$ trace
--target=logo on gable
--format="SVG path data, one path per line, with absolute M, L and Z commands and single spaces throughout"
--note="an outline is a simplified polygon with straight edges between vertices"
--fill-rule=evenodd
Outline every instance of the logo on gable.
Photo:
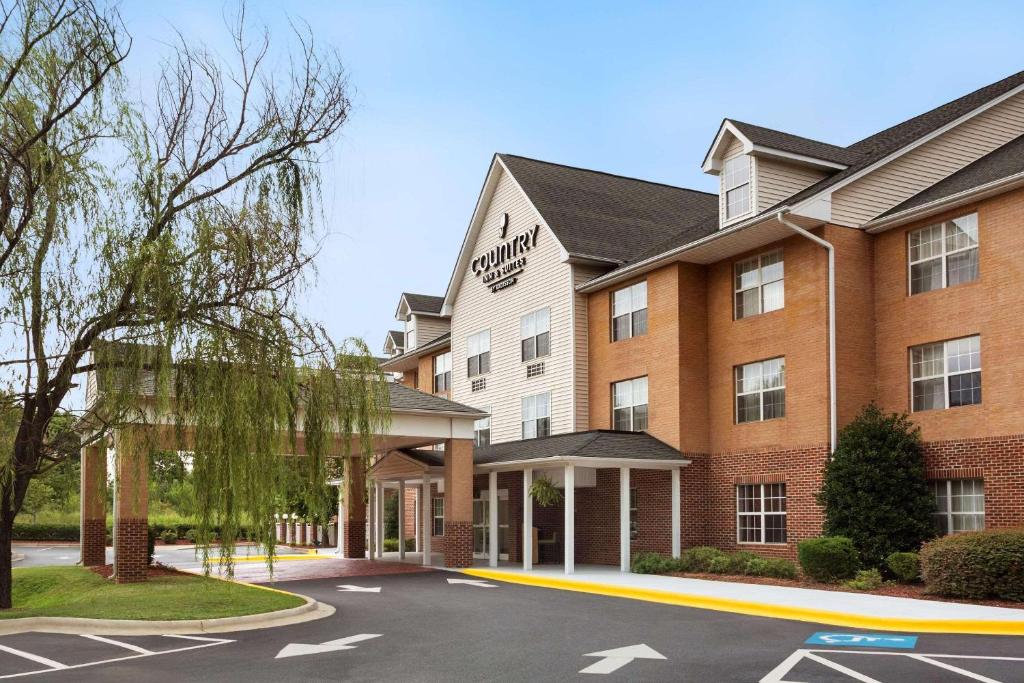
M 536 246 L 540 227 L 537 225 L 507 240 L 506 237 L 510 223 L 509 214 L 504 212 L 499 222 L 499 239 L 502 240 L 497 246 L 474 258 L 471 263 L 471 269 L 493 293 L 514 285 L 518 280 L 516 276 L 524 270 L 526 262 L 525 254 Z
M 507 212 L 503 214 L 501 221 L 500 219 L 499 232 L 499 239 L 505 239 L 507 231 L 509 224 L 509 215 Z

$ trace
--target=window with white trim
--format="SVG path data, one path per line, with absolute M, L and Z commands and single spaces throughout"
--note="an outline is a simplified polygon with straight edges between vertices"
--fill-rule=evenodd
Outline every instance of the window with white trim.
M 550 355 L 550 308 L 545 308 L 530 313 L 521 317 L 521 361 L 526 361 L 545 356 Z
M 742 423 L 781 418 L 785 416 L 785 357 L 779 357 L 735 367 L 736 423 Z
M 433 357 L 433 393 L 443 393 L 449 391 L 451 387 L 451 351 L 437 355 Z
M 467 340 L 467 376 L 472 377 L 479 375 L 488 373 L 490 370 L 490 330 L 485 330 L 469 336 Z
M 489 414 L 485 417 L 474 421 L 474 444 L 477 446 L 486 446 L 490 444 L 491 415 L 491 406 L 482 407 L 482 411 Z
M 985 526 L 984 497 L 984 484 L 982 479 L 964 479 L 960 480 L 937 480 L 930 482 L 936 502 L 936 510 L 933 515 L 939 534 L 950 534 L 983 530 Z
M 643 431 L 647 429 L 648 423 L 648 377 L 642 377 L 618 382 L 612 384 L 613 420 L 613 429 L 620 431 Z
M 631 487 L 629 491 L 629 531 L 631 540 L 636 540 L 638 537 L 638 493 L 636 487 Z
M 735 320 L 784 308 L 785 303 L 784 282 L 784 270 L 783 251 L 779 249 L 736 263 L 734 269 L 735 292 L 734 303 Z
M 748 213 L 751 207 L 750 188 L 750 158 L 746 154 L 725 160 L 721 173 L 722 181 L 722 190 L 725 200 L 725 214 L 726 220 Z
M 432 536 L 444 536 L 444 497 L 434 497 L 432 500 Z
M 908 233 L 910 294 L 917 294 L 976 280 L 979 273 L 978 234 L 977 213 L 967 215 Z
M 522 398 L 522 438 L 526 439 L 549 436 L 550 432 L 550 393 L 544 393 Z
M 910 348 L 912 408 L 913 412 L 977 404 L 981 402 L 980 336 L 968 337 L 918 346 Z
M 736 486 L 737 514 L 737 542 L 742 543 L 785 543 L 787 539 L 786 522 L 786 483 L 770 483 L 768 484 L 744 484 Z
M 648 307 L 647 294 L 647 282 L 643 281 L 615 291 L 612 296 L 612 341 L 617 341 L 647 334 Z

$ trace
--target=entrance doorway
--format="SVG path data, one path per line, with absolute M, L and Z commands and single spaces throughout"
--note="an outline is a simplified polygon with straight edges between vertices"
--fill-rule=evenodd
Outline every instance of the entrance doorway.
M 473 530 L 474 558 L 481 559 L 488 557 L 490 544 L 489 511 L 489 491 L 485 490 L 480 493 L 481 497 L 473 500 Z M 509 506 L 507 489 L 498 489 L 498 537 L 499 559 L 508 561 L 509 555 Z

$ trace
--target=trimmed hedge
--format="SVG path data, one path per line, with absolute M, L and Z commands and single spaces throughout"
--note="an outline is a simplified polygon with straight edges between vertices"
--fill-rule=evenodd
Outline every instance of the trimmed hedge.
M 791 579 L 797 578 L 797 569 L 795 564 L 789 560 L 777 558 L 762 558 L 752 553 L 741 551 L 730 554 L 716 548 L 700 547 L 684 551 L 678 560 L 667 557 L 655 552 L 642 552 L 634 556 L 631 565 L 631 572 L 644 574 L 685 573 L 690 572 L 756 576 Z
M 849 588 L 862 591 L 868 591 L 875 590 L 881 586 L 883 582 L 882 576 L 878 569 L 873 569 L 860 570 L 856 572 L 855 578 L 846 581 L 844 585 Z
M 1024 602 L 1024 529 L 1001 531 L 985 531 L 946 536 L 925 544 L 920 554 L 921 570 L 928 592 L 949 597 L 976 599 L 994 598 Z
M 827 536 L 801 541 L 798 545 L 798 559 L 804 574 L 816 581 L 829 582 L 853 578 L 860 565 L 857 551 L 853 543 L 849 538 L 838 536 Z
M 886 559 L 886 566 L 899 582 L 904 583 L 913 583 L 919 580 L 921 568 L 918 554 L 913 552 L 898 552 L 890 554 Z
M 80 527 L 76 524 L 46 524 L 14 523 L 12 531 L 12 540 L 65 541 L 79 541 L 80 533 Z

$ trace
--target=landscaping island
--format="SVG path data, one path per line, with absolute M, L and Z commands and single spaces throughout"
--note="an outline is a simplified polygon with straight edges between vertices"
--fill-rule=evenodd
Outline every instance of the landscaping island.
M 242 616 L 277 611 L 300 606 L 306 602 L 301 597 L 277 591 L 200 576 L 168 571 L 150 577 L 146 582 L 134 584 L 116 584 L 90 569 L 74 566 L 19 568 L 13 571 L 13 609 L 0 610 L 0 619 L 31 617 L 68 617 L 102 619 L 149 620 L 192 620 Z

